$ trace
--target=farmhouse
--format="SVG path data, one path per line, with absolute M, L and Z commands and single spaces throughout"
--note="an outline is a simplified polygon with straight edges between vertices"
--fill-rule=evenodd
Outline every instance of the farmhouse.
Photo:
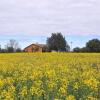
M 26 52 L 31 52 L 29 53 L 34 52 L 43 52 L 43 49 L 45 45 L 44 44 L 40 44 L 36 43 L 37 44 L 32 44 L 28 46 L 23 50 Z

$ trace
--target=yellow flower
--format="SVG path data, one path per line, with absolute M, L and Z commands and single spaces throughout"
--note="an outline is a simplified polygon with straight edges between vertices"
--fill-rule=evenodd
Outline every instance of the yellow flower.
M 79 87 L 78 83 L 76 82 L 75 81 L 74 88 L 75 89 L 77 90 Z
M 64 95 L 65 95 L 67 90 L 66 89 L 65 87 L 60 87 L 59 92 L 60 93 Z
M 12 95 L 10 95 L 12 94 L 8 92 L 8 94 L 7 92 L 5 98 L 8 99 L 10 99 Z
M 77 95 L 77 91 L 75 90 L 83 91 L 85 88 L 85 92 L 89 94 L 87 100 L 98 100 L 92 96 L 97 95 L 99 95 L 98 91 L 100 82 L 99 83 L 100 75 L 99 69 L 100 63 L 100 54 L 92 53 L 94 54 L 85 53 L 87 54 L 79 53 L 31 53 L 14 53 L 12 54 L 0 54 L 0 100 L 13 100 L 13 98 L 17 99 L 17 97 L 23 99 L 25 98 L 26 99 L 32 98 L 34 96 L 35 99 L 40 99 L 38 98 L 44 97 L 45 99 L 49 99 L 47 98 L 52 97 L 56 99 L 54 100 L 61 100 L 62 98 L 66 98 L 66 100 L 75 100 L 74 94 L 76 97 Z M 80 94 L 80 100 L 81 100 L 86 97 L 87 97 L 87 94 L 84 93 L 84 97 L 83 98 L 83 94 Z M 88 89 L 86 88 L 87 86 L 91 88 L 92 89 Z M 79 80 L 74 83 L 73 83 L 76 79 Z M 29 95 L 28 96 L 28 91 L 31 94 Z M 78 82 L 83 82 L 82 84 Z M 69 95 L 69 94 L 73 94 L 74 95 Z M 29 89 L 31 90 L 27 90 L 27 88 Z
M 4 90 L 1 95 L 2 98 L 6 98 L 3 100 L 14 100 L 13 97 L 14 97 L 12 93 L 10 92 L 8 92 Z
M 32 95 L 38 95 L 39 88 L 32 86 L 34 87 L 31 87 L 30 91 Z
M 6 77 L 8 78 L 4 79 L 5 83 L 11 85 L 12 85 L 14 81 L 12 77 Z
M 89 97 L 85 100 L 98 100 L 98 99 L 91 96 L 87 96 Z
M 84 80 L 84 84 L 85 84 L 93 89 L 97 90 L 97 88 L 99 83 L 96 79 L 92 78 L 88 80 Z
M 48 87 L 51 91 L 56 87 L 56 83 L 53 81 L 48 81 Z
M 34 87 L 31 87 L 30 91 L 32 95 L 42 96 L 40 95 L 45 94 L 45 91 L 39 88 L 32 86 Z
M 15 92 L 15 88 L 12 84 L 8 89 L 9 92 L 14 93 Z
M 4 85 L 4 81 L 0 79 L 0 88 Z
M 66 100 L 76 100 L 74 96 L 72 95 L 68 95 L 70 96 L 66 97 Z
M 19 93 L 23 96 L 27 95 L 27 87 L 23 87 L 21 93 Z

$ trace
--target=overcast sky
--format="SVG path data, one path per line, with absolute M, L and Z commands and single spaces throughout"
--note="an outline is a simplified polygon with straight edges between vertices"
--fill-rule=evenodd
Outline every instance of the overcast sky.
M 2 41 L 6 41 L 6 39 L 11 38 L 16 36 L 16 39 L 21 39 L 25 37 L 25 41 L 31 40 L 29 41 L 32 42 L 32 37 L 31 39 L 30 37 L 32 36 L 34 40 L 33 41 L 37 41 L 40 39 L 41 42 L 44 42 L 43 38 L 49 36 L 53 32 L 61 32 L 66 36 L 71 36 L 70 41 L 75 41 L 73 37 L 73 36 L 77 37 L 78 41 L 81 42 L 81 37 L 79 40 L 79 36 L 84 38 L 88 37 L 86 40 L 91 37 L 100 38 L 100 0 L 1 0 L 0 3 L 0 33 L 2 36 L 0 39 L 1 43 Z

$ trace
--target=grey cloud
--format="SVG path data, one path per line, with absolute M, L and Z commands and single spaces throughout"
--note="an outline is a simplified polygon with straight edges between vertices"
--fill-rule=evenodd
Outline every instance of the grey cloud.
M 4 0 L 0 1 L 0 33 L 9 34 L 19 34 L 21 33 L 39 35 L 39 34 L 44 35 L 49 35 L 49 33 L 56 32 L 62 32 L 66 35 L 67 34 L 95 34 L 99 35 L 100 33 L 100 27 L 99 29 L 100 23 L 100 13 L 99 8 L 100 10 L 99 4 L 100 6 L 100 1 L 94 0 Z

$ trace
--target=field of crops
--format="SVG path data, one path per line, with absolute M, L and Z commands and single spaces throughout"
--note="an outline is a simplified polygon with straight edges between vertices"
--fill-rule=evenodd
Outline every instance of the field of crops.
M 85 53 L 87 54 L 69 53 L 34 53 L 30 54 L 26 53 L 21 53 L 17 54 L 0 54 L 0 100 L 100 100 L 100 54 L 91 54 Z

